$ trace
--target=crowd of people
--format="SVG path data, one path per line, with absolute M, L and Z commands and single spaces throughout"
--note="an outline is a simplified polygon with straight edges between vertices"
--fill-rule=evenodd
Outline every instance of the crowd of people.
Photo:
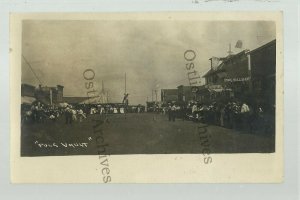
M 40 102 L 35 102 L 31 105 L 22 105 L 21 108 L 21 116 L 22 124 L 26 122 L 38 123 L 42 123 L 49 119 L 54 121 L 62 115 L 64 114 L 64 110 L 63 109 L 56 106 L 54 107 L 47 106 L 43 104 Z
M 205 104 L 197 102 L 190 102 L 187 104 L 170 103 L 163 106 L 155 105 L 150 112 L 160 113 L 168 116 L 168 121 L 175 121 L 176 119 L 187 120 L 225 127 L 225 128 L 251 131 L 260 131 L 262 130 L 267 133 L 275 133 L 275 107 L 256 105 L 250 105 L 249 103 L 237 101 L 230 101 L 226 103 L 218 103 L 214 102 L 209 104 Z M 88 104 L 69 105 L 63 106 L 45 105 L 40 102 L 36 102 L 31 105 L 22 106 L 22 124 L 27 122 L 30 123 L 42 123 L 46 121 L 51 121 L 55 122 L 59 117 L 65 117 L 65 124 L 72 124 L 72 122 L 82 122 L 88 115 L 101 114 L 99 115 L 110 114 L 139 113 L 145 112 L 145 106 L 130 106 L 126 107 L 122 104 L 100 104 L 96 105 Z
M 22 123 L 43 123 L 46 121 L 55 121 L 59 118 L 63 116 L 65 117 L 65 124 L 71 124 L 76 121 L 81 122 L 89 115 L 100 114 L 100 115 L 107 114 L 116 114 L 135 113 L 141 113 L 145 111 L 145 107 L 140 105 L 136 106 L 128 106 L 126 107 L 122 104 L 82 104 L 72 105 L 66 104 L 62 106 L 58 104 L 59 105 L 46 105 L 38 101 L 30 105 L 22 105 L 21 108 Z
M 256 131 L 263 131 L 266 133 L 275 133 L 275 107 L 258 105 L 251 105 L 246 102 L 234 101 L 230 101 L 226 103 L 218 103 L 214 102 L 209 104 L 205 104 L 196 102 L 191 102 L 185 105 L 173 103 L 169 103 L 168 105 L 155 110 L 163 114 L 168 114 L 169 121 L 175 121 L 175 119 L 190 120 L 192 121 L 215 125 L 231 129 L 246 130 L 251 132 Z

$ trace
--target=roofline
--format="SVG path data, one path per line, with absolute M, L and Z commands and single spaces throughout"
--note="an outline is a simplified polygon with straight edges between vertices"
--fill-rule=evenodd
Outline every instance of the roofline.
M 220 64 L 220 65 L 225 62 L 229 60 L 233 59 L 238 56 L 244 54 L 242 53 L 249 54 L 250 54 L 260 50 L 268 46 L 273 45 L 274 42 L 276 45 L 276 39 L 273 40 L 253 50 L 246 50 L 246 49 L 236 54 L 229 56 L 225 57 L 224 61 Z M 206 75 L 210 75 L 216 73 L 214 72 L 219 72 L 222 70 L 218 70 L 212 71 L 212 69 L 210 69 L 206 74 L 202 76 L 204 78 L 208 76 Z M 211 74 L 208 73 L 212 72 L 211 73 Z
M 180 87 L 195 87 L 191 85 L 180 85 L 176 87 L 178 88 L 177 89 Z
M 254 52 L 258 51 L 268 46 L 273 45 L 273 42 L 276 46 L 276 39 L 273 40 L 255 49 L 248 52 L 248 54 L 250 54 Z
M 21 87 L 23 85 L 34 87 L 36 87 L 36 86 L 29 84 L 25 83 L 21 83 Z
M 201 77 L 204 78 L 205 78 L 208 74 L 211 70 L 212 72 L 212 69 L 209 69 L 209 70 L 206 74 Z
M 221 72 L 225 72 L 225 70 L 223 69 L 219 69 L 212 71 L 212 69 L 210 69 L 206 74 L 201 77 L 204 78 L 208 76 L 206 75 L 211 75 Z M 211 70 L 212 72 L 209 74 L 208 74 Z
M 239 56 L 243 54 L 245 54 L 250 50 L 246 50 L 246 49 L 236 54 L 230 56 L 224 57 L 222 62 L 218 65 L 218 67 L 223 64 L 229 60 L 234 59 Z M 204 78 L 205 78 L 212 69 L 210 69 L 206 74 L 201 77 Z M 219 72 L 223 70 L 219 69 L 218 71 L 218 69 L 212 72 L 213 75 L 215 72 Z

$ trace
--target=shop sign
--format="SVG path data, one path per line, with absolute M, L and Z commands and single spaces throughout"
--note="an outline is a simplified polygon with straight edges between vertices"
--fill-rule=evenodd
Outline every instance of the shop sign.
M 226 78 L 225 77 L 224 82 L 240 82 L 249 81 L 250 79 L 250 77 L 242 77 L 238 78 Z

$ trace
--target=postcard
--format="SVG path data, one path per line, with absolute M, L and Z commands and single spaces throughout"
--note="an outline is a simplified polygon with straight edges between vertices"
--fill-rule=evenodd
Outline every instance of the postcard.
M 12 13 L 10 17 L 10 94 L 11 148 L 11 183 L 279 183 L 283 181 L 283 40 L 282 12 L 277 12 L 174 12 L 138 13 Z

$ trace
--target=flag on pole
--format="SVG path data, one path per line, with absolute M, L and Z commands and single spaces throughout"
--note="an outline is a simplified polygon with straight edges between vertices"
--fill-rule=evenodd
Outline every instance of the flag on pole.
M 242 40 L 238 40 L 235 46 L 235 48 L 242 48 L 243 44 Z

